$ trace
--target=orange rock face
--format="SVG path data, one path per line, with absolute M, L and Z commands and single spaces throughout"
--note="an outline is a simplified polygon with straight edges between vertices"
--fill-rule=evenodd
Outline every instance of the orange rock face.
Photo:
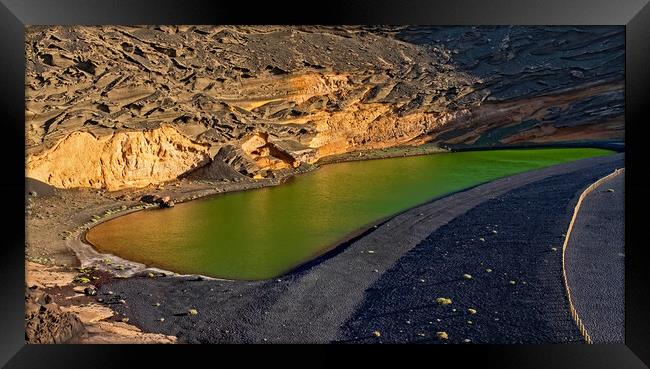
M 141 187 L 170 180 L 210 161 L 207 146 L 194 143 L 175 129 L 170 127 L 162 127 L 151 131 L 137 132 L 118 132 L 111 135 L 96 137 L 88 132 L 74 132 L 62 139 L 53 147 L 39 154 L 27 158 L 26 175 L 60 188 L 91 187 L 112 190 L 131 187 Z

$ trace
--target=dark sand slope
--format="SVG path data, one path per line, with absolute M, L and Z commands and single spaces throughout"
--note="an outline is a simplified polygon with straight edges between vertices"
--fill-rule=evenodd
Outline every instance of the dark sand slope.
M 433 324 L 424 332 L 427 337 L 420 337 L 421 327 L 406 324 L 406 315 L 392 314 L 399 310 L 412 310 L 426 320 L 417 320 L 418 324 L 445 317 L 450 325 L 451 309 L 457 308 L 457 315 L 464 320 L 447 329 L 451 341 L 462 341 L 462 331 L 467 329 L 465 321 L 467 304 L 476 304 L 475 341 L 507 342 L 512 341 L 579 341 L 580 337 L 568 314 L 559 271 L 561 252 L 551 253 L 553 243 L 561 250 L 562 235 L 569 221 L 575 194 L 599 177 L 623 165 L 623 155 L 592 158 L 505 178 L 417 207 L 391 219 L 332 255 L 279 279 L 259 282 L 202 280 L 194 278 L 162 277 L 155 278 L 139 277 L 111 281 L 100 288 L 100 296 L 108 302 L 124 299 L 125 303 L 112 305 L 145 331 L 162 332 L 178 336 L 180 342 L 328 342 L 371 335 L 374 330 L 381 330 L 383 341 L 412 341 L 431 337 L 431 333 L 441 329 Z M 474 210 L 455 222 L 463 222 L 472 232 L 462 233 L 451 225 L 446 232 L 457 230 L 460 238 L 445 237 L 445 250 L 437 250 L 436 257 L 426 258 L 440 243 L 432 246 L 422 240 L 448 223 L 484 202 L 496 207 L 507 206 L 500 211 L 484 209 L 492 214 L 488 217 Z M 486 224 L 499 224 L 504 233 L 486 237 L 485 245 L 458 248 L 454 241 L 482 237 Z M 433 300 L 444 293 L 455 300 L 443 316 Z M 480 262 L 493 261 L 494 275 L 491 279 L 482 278 Z M 549 177 L 571 173 L 522 191 L 516 189 Z M 546 258 L 548 262 L 532 269 L 529 254 L 540 261 Z M 474 284 L 462 283 L 463 272 L 475 275 Z M 560 337 L 550 335 L 544 330 L 552 326 L 560 329 Z M 510 286 L 505 271 L 521 284 Z M 544 242 L 524 241 L 533 236 L 544 237 Z M 189 308 L 197 309 L 198 315 L 185 315 Z M 513 239 L 519 242 L 513 245 L 497 244 Z M 469 258 L 465 266 L 459 253 L 465 253 Z M 412 258 L 413 253 L 423 253 L 423 258 Z M 506 310 L 511 312 L 494 314 L 488 312 Z M 410 334 L 398 336 L 400 328 Z M 487 322 L 501 316 L 501 322 Z M 507 195 L 514 189 L 518 195 Z M 537 194 L 542 189 L 548 196 Z M 419 244 L 412 254 L 408 252 Z M 527 288 L 524 281 L 532 283 Z
M 624 181 L 624 174 L 619 174 L 603 183 L 586 196 L 578 213 L 568 243 L 565 257 L 567 276 L 572 295 L 574 305 L 589 335 L 594 343 L 620 343 L 624 341 L 624 198 L 625 194 Z
M 367 291 L 365 300 L 345 326 L 343 337 L 353 342 L 377 341 L 371 334 L 376 330 L 381 332 L 381 341 L 388 342 L 438 341 L 436 332 L 447 332 L 449 342 L 504 343 L 545 343 L 582 341 L 581 336 L 570 316 L 562 279 L 561 251 L 564 238 L 579 192 L 594 181 L 607 174 L 623 163 L 606 163 L 567 174 L 558 175 L 526 185 L 483 203 L 439 229 L 402 258 Z M 452 304 L 442 306 L 435 301 L 437 297 L 451 298 Z

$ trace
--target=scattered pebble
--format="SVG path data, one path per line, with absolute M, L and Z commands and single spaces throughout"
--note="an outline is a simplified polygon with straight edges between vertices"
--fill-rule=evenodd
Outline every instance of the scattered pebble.
M 161 305 L 159 302 L 158 302 L 157 302 L 152 305 L 158 307 Z
M 477 313 L 477 310 L 472 308 L 470 308 L 467 310 L 469 314 L 473 314 L 472 315 Z
M 377 273 L 380 272 L 376 269 L 374 269 L 373 272 Z
M 467 280 L 472 279 L 472 276 L 469 274 L 465 274 L 464 273 L 463 278 Z
M 511 280 L 508 282 L 512 285 L 515 285 L 516 283 L 516 281 L 512 280 Z
M 448 298 L 440 297 L 436 299 L 436 302 L 441 305 L 447 305 L 452 304 L 452 300 Z
M 448 338 L 449 338 L 447 333 L 443 331 L 439 332 L 437 332 L 436 335 L 439 340 L 448 340 Z
M 610 188 L 605 191 L 607 192 L 611 192 L 609 193 L 614 192 L 615 192 L 615 190 L 611 188 Z
M 469 339 L 464 339 L 463 342 L 465 343 L 469 343 L 472 341 Z
M 157 320 L 161 322 L 165 321 L 165 319 L 161 317 L 162 318 L 160 318 Z
M 126 302 L 124 299 L 120 299 L 119 301 L 118 299 L 118 303 L 123 304 L 127 303 Z
M 485 239 L 482 237 L 481 237 L 478 239 L 482 242 L 485 242 Z
M 381 332 L 377 330 L 373 331 L 373 336 L 375 337 L 379 337 L 381 336 Z
M 491 273 L 492 271 L 492 269 L 488 268 L 487 267 L 486 272 Z
M 153 273 L 149 272 L 147 275 L 147 277 L 152 278 L 156 277 L 155 276 Z
M 127 317 L 125 317 L 121 319 L 122 322 L 127 323 L 129 322 L 129 318 Z
M 426 283 L 425 279 L 420 279 L 420 282 L 424 283 L 425 281 Z
M 198 311 L 195 309 L 189 309 L 188 311 L 188 315 L 192 315 L 193 316 L 198 315 Z
M 374 254 L 376 252 L 372 250 L 368 250 L 367 253 L 372 254 Z
M 557 251 L 557 248 L 556 247 L 552 247 L 551 250 L 553 251 Z

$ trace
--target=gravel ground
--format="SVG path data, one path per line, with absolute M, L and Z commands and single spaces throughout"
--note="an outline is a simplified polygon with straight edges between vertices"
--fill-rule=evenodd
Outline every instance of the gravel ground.
M 567 246 L 566 257 L 567 276 L 572 293 L 574 305 L 590 336 L 595 343 L 624 343 L 624 337 L 624 201 L 625 195 L 624 174 L 620 174 L 604 183 L 587 195 L 579 211 Z
M 465 309 L 471 304 L 476 304 L 473 342 L 556 342 L 581 340 L 566 310 L 559 270 L 559 253 L 549 250 L 555 244 L 561 251 L 561 240 L 570 216 L 575 194 L 602 174 L 622 165 L 623 154 L 606 157 L 592 158 L 521 174 L 488 183 L 417 207 L 387 220 L 315 261 L 287 275 L 268 281 L 226 281 L 189 277 L 157 277 L 137 276 L 109 281 L 101 286 L 98 297 L 145 331 L 176 335 L 180 342 L 198 343 L 259 342 L 332 342 L 351 340 L 355 342 L 401 342 L 431 339 L 430 334 L 440 329 L 431 324 L 424 337 L 396 311 L 418 312 L 426 322 L 447 317 L 451 342 L 460 342 L 469 335 Z M 455 300 L 445 316 L 432 301 L 441 294 Z M 488 268 L 489 263 L 494 270 L 492 279 L 483 278 L 479 268 Z M 488 236 L 479 246 L 469 247 L 471 238 L 481 237 L 485 232 Z M 487 233 L 489 224 L 498 224 L 500 234 Z M 432 232 L 444 241 L 434 243 L 425 240 Z M 451 312 L 455 307 L 462 324 L 450 324 L 457 321 Z M 413 327 L 408 334 L 397 334 L 405 325 Z M 470 282 L 462 279 L 463 273 L 474 274 Z M 463 227 L 444 226 L 449 223 L 463 222 Z M 372 335 L 374 329 L 381 332 L 380 339 Z M 539 187 L 527 185 L 543 180 Z M 374 337 L 355 341 L 354 337 Z M 510 279 L 517 280 L 515 285 L 508 284 Z M 458 286 L 466 286 L 462 294 Z

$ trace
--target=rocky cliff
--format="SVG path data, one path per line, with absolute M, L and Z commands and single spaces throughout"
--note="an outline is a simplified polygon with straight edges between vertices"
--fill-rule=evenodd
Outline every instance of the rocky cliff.
M 329 27 L 303 26 L 240 26 L 54 27 L 28 26 L 26 41 L 26 175 L 59 187 L 90 187 L 116 189 L 163 182 L 186 174 L 213 179 L 263 176 L 278 170 L 292 170 L 332 154 L 430 142 L 444 145 L 481 146 L 572 141 L 623 140 L 624 131 L 624 27 L 443 27 L 361 26 Z

